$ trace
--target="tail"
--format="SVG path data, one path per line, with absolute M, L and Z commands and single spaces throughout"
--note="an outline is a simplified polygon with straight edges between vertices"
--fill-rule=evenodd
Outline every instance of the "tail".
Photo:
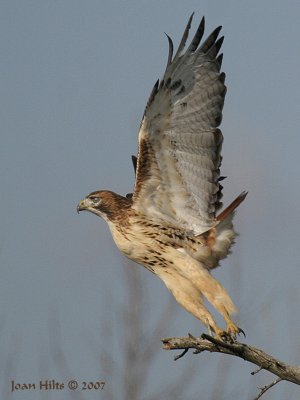
M 246 197 L 248 193 L 249 192 L 243 191 L 234 201 L 219 214 L 216 218 L 217 223 L 219 223 L 223 221 L 234 212 L 235 209 L 243 202 Z
M 233 227 L 232 220 L 234 215 L 234 211 L 245 198 L 248 192 L 242 192 L 229 206 L 216 217 L 216 222 L 214 228 L 210 232 L 210 237 L 213 238 L 211 248 L 216 261 L 209 269 L 215 268 L 218 264 L 219 260 L 224 259 L 228 254 L 236 236 L 237 235 Z

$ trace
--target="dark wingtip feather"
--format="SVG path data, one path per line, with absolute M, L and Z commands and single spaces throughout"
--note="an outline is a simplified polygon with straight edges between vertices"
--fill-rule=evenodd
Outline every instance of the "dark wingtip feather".
M 194 52 L 197 48 L 203 36 L 205 28 L 205 18 L 203 17 L 192 40 L 192 41 L 188 49 L 188 52 Z
M 169 51 L 168 56 L 167 65 L 166 69 L 169 66 L 172 60 L 174 47 L 173 44 L 173 42 L 171 38 L 168 34 L 165 33 L 166 37 L 167 36 L 169 47 Z
M 218 78 L 218 80 L 224 84 L 225 82 L 226 75 L 223 71 L 222 74 L 221 72 Z
M 179 45 L 174 58 L 175 59 L 179 56 L 185 46 L 189 33 L 189 31 L 191 27 L 192 19 L 193 21 L 194 11 L 189 18 L 187 25 L 185 29 Z
M 208 56 L 212 59 L 214 59 L 217 55 L 222 45 L 224 40 L 224 36 L 223 36 L 219 38 L 211 47 L 207 53 Z
M 134 155 L 132 155 L 131 158 L 135 173 L 136 173 L 137 163 L 137 157 Z
M 221 55 L 220 53 L 216 59 L 219 69 L 220 70 L 222 65 L 223 57 L 223 53 L 221 53 Z
M 208 52 L 208 51 L 215 42 L 218 37 L 219 34 L 222 28 L 222 26 L 219 26 L 212 32 L 204 42 L 200 48 L 201 52 L 205 53 Z
M 149 106 L 153 101 L 158 91 L 160 80 L 158 79 L 154 85 L 150 95 L 146 106 L 145 111 L 146 113 L 146 111 Z

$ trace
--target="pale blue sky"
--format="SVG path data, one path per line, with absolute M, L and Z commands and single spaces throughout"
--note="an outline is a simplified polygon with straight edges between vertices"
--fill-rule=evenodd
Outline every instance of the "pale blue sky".
M 214 274 L 227 287 L 239 308 L 238 323 L 247 333 L 246 341 L 292 363 L 299 364 L 300 296 L 299 229 L 300 180 L 299 176 L 300 68 L 300 6 L 297 0 L 210 1 L 80 1 L 76 0 L 50 1 L 1 1 L 0 4 L 0 86 L 1 139 L 0 156 L 1 213 L 0 256 L 1 267 L 0 296 L 1 312 L 0 358 L 2 377 L 0 383 L 1 398 L 40 399 L 39 392 L 8 394 L 10 378 L 26 382 L 39 381 L 41 368 L 51 378 L 64 379 L 54 360 L 50 325 L 54 317 L 60 320 L 60 345 L 63 350 L 71 376 L 92 380 L 104 376 L 104 369 L 90 344 L 97 343 L 99 353 L 107 338 L 100 333 L 108 317 L 115 320 L 115 343 L 121 343 L 122 333 L 118 331 L 118 317 L 110 313 L 125 297 L 123 275 L 125 260 L 116 250 L 105 223 L 94 216 L 75 212 L 76 203 L 92 190 L 107 188 L 123 194 L 133 190 L 133 173 L 130 156 L 136 152 L 138 126 L 151 87 L 163 71 L 167 56 L 167 42 L 164 32 L 169 34 L 177 45 L 190 13 L 195 11 L 194 25 L 205 14 L 207 34 L 221 23 L 225 37 L 223 69 L 226 73 L 228 90 L 222 126 L 224 137 L 222 174 L 229 177 L 224 183 L 225 203 L 229 202 L 244 189 L 250 193 L 238 212 L 235 225 L 240 234 L 232 254 Z M 178 307 L 175 323 L 168 329 L 157 333 L 155 352 L 159 353 L 159 363 L 150 374 L 158 387 L 164 382 L 171 386 L 192 361 L 200 376 L 186 389 L 192 400 L 199 391 L 208 400 L 218 357 L 206 355 L 173 362 L 173 354 L 160 350 L 160 337 L 201 333 L 205 328 Z M 256 387 L 270 382 L 272 377 L 265 375 L 249 377 L 252 367 L 237 360 L 227 360 L 231 373 L 222 399 L 229 399 L 233 392 L 243 399 L 255 397 Z M 157 316 L 155 312 L 168 303 L 170 295 L 156 278 L 145 271 L 142 276 L 149 293 L 150 326 Z M 121 390 L 109 375 L 104 378 L 113 387 L 115 399 L 122 399 Z M 264 399 L 280 399 L 287 387 L 283 384 Z M 105 398 L 105 391 L 100 394 L 88 393 L 87 399 Z M 112 350 L 113 358 L 119 363 L 118 344 Z M 65 392 L 52 394 L 52 399 L 66 399 Z M 289 399 L 299 398 L 295 388 L 290 388 Z M 148 384 L 143 397 L 154 389 Z M 113 293 L 114 305 L 105 299 Z

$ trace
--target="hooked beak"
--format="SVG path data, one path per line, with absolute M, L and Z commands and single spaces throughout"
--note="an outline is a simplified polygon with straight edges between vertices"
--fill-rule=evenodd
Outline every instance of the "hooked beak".
M 87 206 L 85 204 L 85 200 L 81 200 L 77 206 L 77 213 L 79 214 L 80 211 L 86 210 Z

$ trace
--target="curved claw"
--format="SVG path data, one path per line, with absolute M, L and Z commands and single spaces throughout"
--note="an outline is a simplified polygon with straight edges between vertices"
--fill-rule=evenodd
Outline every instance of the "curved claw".
M 238 328 L 238 334 L 240 337 L 240 334 L 244 334 L 243 335 L 246 339 L 246 335 L 244 331 L 244 330 L 239 327 Z
M 227 335 L 233 339 L 234 340 L 236 340 L 237 335 L 239 335 L 242 333 L 246 338 L 245 332 L 239 327 L 231 320 L 228 320 L 227 323 L 226 331 Z

